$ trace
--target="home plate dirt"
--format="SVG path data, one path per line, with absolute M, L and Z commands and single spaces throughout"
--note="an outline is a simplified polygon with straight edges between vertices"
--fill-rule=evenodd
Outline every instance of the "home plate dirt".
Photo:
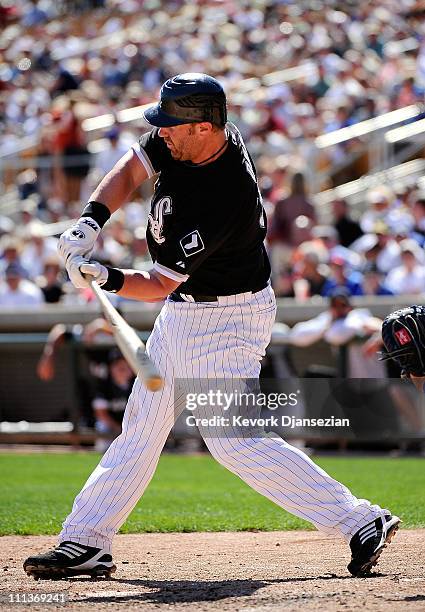
M 10 593 L 41 593 L 66 592 L 68 599 L 66 610 L 104 610 L 185 611 L 224 612 L 236 610 L 261 612 L 285 610 L 389 610 L 425 610 L 425 530 L 400 530 L 382 555 L 375 574 L 369 578 L 351 578 L 345 569 L 349 558 L 347 546 L 339 540 L 327 538 L 316 532 L 199 533 L 122 535 L 116 537 L 114 553 L 117 570 L 113 579 L 94 581 L 87 577 L 50 581 L 35 581 L 23 573 L 22 561 L 32 553 L 43 552 L 56 543 L 55 537 L 25 536 L 7 536 L 0 538 L 0 591 L 4 608 L 11 609 L 51 610 L 64 607 L 53 604 L 9 605 L 3 597 Z

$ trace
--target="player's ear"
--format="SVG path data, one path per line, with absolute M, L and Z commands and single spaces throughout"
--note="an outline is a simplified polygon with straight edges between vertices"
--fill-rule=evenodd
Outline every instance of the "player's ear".
M 213 125 L 209 122 L 201 122 L 197 124 L 198 126 L 198 130 L 200 135 L 205 136 L 211 134 L 213 130 Z

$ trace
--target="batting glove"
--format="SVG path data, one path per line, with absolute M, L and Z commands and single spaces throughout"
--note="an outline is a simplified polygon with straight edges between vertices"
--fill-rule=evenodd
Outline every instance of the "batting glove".
M 77 288 L 86 288 L 90 286 L 90 281 L 94 279 L 100 286 L 104 285 L 108 279 L 109 272 L 107 268 L 98 262 L 94 261 L 89 261 L 81 256 L 69 257 L 66 266 L 67 271 L 73 285 Z
M 61 235 L 58 244 L 58 250 L 66 265 L 70 258 L 74 258 L 80 256 L 87 260 L 90 256 L 99 233 L 101 229 L 98 223 L 90 217 L 81 217 L 75 224 Z

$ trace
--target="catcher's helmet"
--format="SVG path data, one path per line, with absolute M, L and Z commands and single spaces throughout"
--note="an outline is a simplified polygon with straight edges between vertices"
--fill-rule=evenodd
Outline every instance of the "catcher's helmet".
M 206 74 L 198 73 L 184 73 L 168 79 L 161 87 L 159 104 L 154 105 L 144 112 L 145 119 L 152 125 L 159 127 L 169 127 L 187 123 L 210 122 L 224 128 L 227 119 L 226 98 L 224 91 L 220 83 L 214 78 Z
M 381 360 L 394 359 L 402 369 L 402 375 L 408 375 L 425 376 L 425 306 L 414 305 L 396 311 L 387 316 L 383 322 L 382 327 L 382 337 L 386 350 L 381 353 Z

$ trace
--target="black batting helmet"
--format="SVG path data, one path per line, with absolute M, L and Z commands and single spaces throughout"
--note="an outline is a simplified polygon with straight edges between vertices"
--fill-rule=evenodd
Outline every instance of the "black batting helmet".
M 400 309 L 392 313 L 385 318 L 382 325 L 382 337 L 386 350 L 381 353 L 381 360 L 392 359 L 398 363 L 402 370 L 404 375 L 408 375 L 425 376 L 425 306 L 413 305 L 412 306 Z
M 223 128 L 227 120 L 226 99 L 224 91 L 220 83 L 214 78 L 206 74 L 198 73 L 184 73 L 168 79 L 162 86 L 160 92 L 160 102 L 145 111 L 144 116 L 149 123 L 157 127 L 169 127 L 187 123 L 210 122 Z

